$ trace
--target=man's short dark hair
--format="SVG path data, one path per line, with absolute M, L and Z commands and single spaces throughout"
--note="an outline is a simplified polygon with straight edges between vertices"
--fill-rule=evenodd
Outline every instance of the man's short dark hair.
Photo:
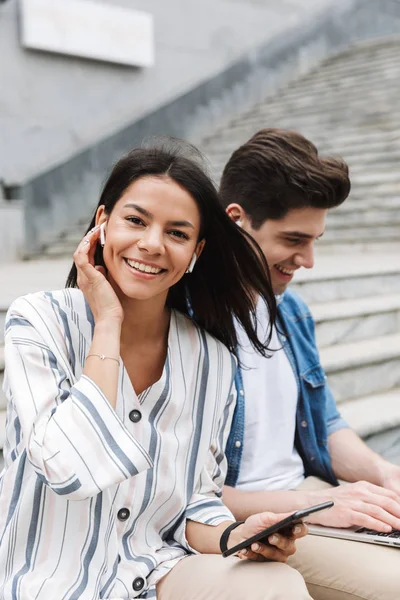
M 340 205 L 347 197 L 350 191 L 350 182 L 347 164 L 340 158 L 322 158 L 313 144 L 299 133 L 287 130 L 270 128 L 258 131 L 253 137 L 234 152 L 225 167 L 221 179 L 220 192 L 221 200 L 225 208 L 232 203 L 240 204 L 250 218 L 253 227 L 257 229 L 268 219 L 281 219 L 292 209 L 310 207 L 329 209 Z

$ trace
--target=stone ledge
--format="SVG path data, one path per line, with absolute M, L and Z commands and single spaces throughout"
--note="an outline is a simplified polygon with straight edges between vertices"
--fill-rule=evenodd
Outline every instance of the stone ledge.
M 384 363 L 393 359 L 400 359 L 400 333 L 378 337 L 368 340 L 337 345 L 321 349 L 320 354 L 321 362 L 327 374 L 350 370 L 359 367 L 367 367 L 368 365 Z
M 306 282 L 320 282 L 330 280 L 340 280 L 340 279 L 375 275 L 400 274 L 400 262 L 397 256 L 392 253 L 359 253 L 351 255 L 346 261 L 346 265 L 334 255 L 318 255 L 317 253 L 315 266 L 311 269 L 302 269 L 295 275 L 294 285 Z
M 360 317 L 376 313 L 383 313 L 395 310 L 400 310 L 400 293 L 398 294 L 389 294 L 380 296 L 364 297 L 356 299 L 342 300 L 339 302 L 331 302 L 314 304 L 310 305 L 310 309 L 316 323 L 324 321 L 335 321 L 343 318 L 356 317 Z
M 380 394 L 376 394 L 361 398 L 353 399 L 340 404 L 340 411 L 342 415 L 353 429 L 362 437 L 368 436 L 400 426 L 400 388 L 399 388 Z

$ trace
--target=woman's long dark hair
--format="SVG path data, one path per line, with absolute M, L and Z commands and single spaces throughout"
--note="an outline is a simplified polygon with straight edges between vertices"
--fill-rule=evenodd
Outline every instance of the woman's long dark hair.
M 172 140 L 167 145 L 134 149 L 117 162 L 104 186 L 97 206 L 104 205 L 106 214 L 110 214 L 123 193 L 134 181 L 147 176 L 167 176 L 187 191 L 196 202 L 201 218 L 199 241 L 205 239 L 206 243 L 192 273 L 186 275 L 169 290 L 168 305 L 186 314 L 190 312 L 188 300 L 197 323 L 235 352 L 238 343 L 234 320 L 236 318 L 245 330 L 254 348 L 264 356 L 268 356 L 271 337 L 271 326 L 266 340 L 258 340 L 254 316 L 255 307 L 254 294 L 260 295 L 268 306 L 272 326 L 276 318 L 276 303 L 271 284 L 269 270 L 261 250 L 250 236 L 243 232 L 226 214 L 219 201 L 218 193 L 212 181 L 192 156 L 197 150 L 185 142 Z M 66 287 L 77 287 L 77 269 L 73 264 L 66 283 Z M 98 244 L 95 253 L 95 264 L 105 266 L 102 247 Z M 95 226 L 96 211 L 86 232 Z

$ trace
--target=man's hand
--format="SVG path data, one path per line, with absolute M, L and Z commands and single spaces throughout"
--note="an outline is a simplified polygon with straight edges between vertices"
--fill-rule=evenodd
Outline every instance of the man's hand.
M 313 514 L 307 519 L 309 523 L 338 527 L 360 526 L 376 530 L 380 532 L 388 532 L 392 529 L 400 529 L 400 473 L 396 479 L 392 479 L 392 489 L 375 485 L 364 481 L 344 484 L 338 487 L 315 491 L 310 494 L 310 501 L 316 504 L 325 501 L 331 500 L 336 504 L 328 510 Z M 394 491 L 393 481 L 397 482 L 398 493 Z
M 286 562 L 291 555 L 295 553 L 296 549 L 295 540 L 307 535 L 307 527 L 303 524 L 299 524 L 294 526 L 292 533 L 289 537 L 276 533 L 269 536 L 268 540 L 269 544 L 263 544 L 259 542 L 252 544 L 251 548 L 243 550 L 238 553 L 238 557 L 256 561 L 263 561 L 267 560 L 281 562 Z M 242 526 L 238 527 L 231 535 L 230 546 L 235 545 L 253 536 L 289 516 L 292 513 L 279 514 L 264 512 L 249 517 Z M 236 536 L 232 535 L 237 532 Z

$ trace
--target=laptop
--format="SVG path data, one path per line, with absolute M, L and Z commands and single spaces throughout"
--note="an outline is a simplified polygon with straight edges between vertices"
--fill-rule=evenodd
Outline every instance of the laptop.
M 327 537 L 331 537 L 350 540 L 354 541 L 370 543 L 396 547 L 400 548 L 400 530 L 393 530 L 388 533 L 383 533 L 362 527 L 338 528 L 308 524 L 309 534 Z

